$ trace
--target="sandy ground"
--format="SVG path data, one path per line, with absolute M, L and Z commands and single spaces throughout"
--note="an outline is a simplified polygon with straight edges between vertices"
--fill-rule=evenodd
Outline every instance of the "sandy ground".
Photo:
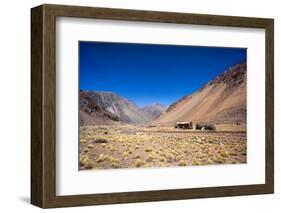
M 233 164 L 246 163 L 246 154 L 247 152 L 245 127 L 242 125 L 238 127 L 236 125 L 220 126 L 217 131 L 176 130 L 172 127 L 146 127 L 127 125 L 122 126 L 89 126 L 80 128 L 80 170 L 91 169 L 135 168 L 138 167 L 166 167 L 217 164 Z

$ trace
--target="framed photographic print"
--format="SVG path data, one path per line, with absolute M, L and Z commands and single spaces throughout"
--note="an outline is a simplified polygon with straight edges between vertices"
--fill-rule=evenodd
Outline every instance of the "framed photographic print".
M 85 7 L 58 5 L 42 5 L 31 9 L 31 59 L 32 105 L 31 178 L 31 203 L 42 208 L 170 200 L 274 193 L 274 24 L 273 19 L 209 15 Z

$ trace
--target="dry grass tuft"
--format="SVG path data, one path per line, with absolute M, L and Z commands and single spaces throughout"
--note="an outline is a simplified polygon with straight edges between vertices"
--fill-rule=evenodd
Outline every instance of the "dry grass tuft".
M 132 158 L 137 159 L 141 158 L 142 157 L 138 154 L 137 154 Z
M 110 164 L 112 168 L 120 168 L 120 162 L 113 162 Z
M 126 151 L 122 153 L 123 158 L 128 158 L 130 155 L 131 154 L 127 151 Z
M 116 163 L 118 163 L 119 165 L 120 161 L 119 159 L 112 156 L 111 156 L 109 157 L 108 158 L 108 159 L 111 164 Z
M 112 152 L 116 151 L 116 149 L 111 143 L 109 146 L 109 150 Z
M 106 143 L 109 141 L 106 139 L 102 138 L 98 138 L 94 140 L 94 143 Z
M 219 156 L 217 156 L 216 160 L 215 158 L 215 163 L 221 164 L 225 163 L 225 159 Z
M 87 156 L 81 156 L 80 159 L 79 164 L 80 162 L 80 166 L 84 167 L 86 169 L 92 169 L 94 165 L 92 160 L 88 158 L 90 157 Z
M 94 166 L 93 162 L 91 161 L 93 160 L 88 159 L 85 164 L 85 168 L 88 169 L 92 169 Z
M 137 159 L 134 164 L 136 168 L 137 167 L 140 167 L 145 165 L 145 162 L 139 159 Z
M 152 154 L 149 154 L 146 161 L 149 162 L 153 162 L 155 158 L 156 157 Z
M 180 160 L 178 164 L 180 166 L 187 166 L 187 162 L 184 160 Z
M 165 162 L 166 159 L 164 157 L 160 157 L 159 161 L 161 162 Z
M 87 147 L 89 149 L 93 148 L 93 145 L 92 144 L 88 144 Z
M 107 159 L 107 155 L 102 154 L 101 153 L 97 159 L 98 164 L 99 163 L 105 161 Z
M 153 150 L 150 148 L 145 148 L 145 152 L 151 152 Z
M 85 139 L 80 139 L 80 143 L 87 143 L 87 140 Z
M 220 156 L 224 158 L 229 157 L 227 153 L 223 150 L 220 150 L 219 152 Z
M 200 165 L 200 164 L 195 158 L 192 162 L 192 165 Z
M 88 147 L 87 149 L 86 147 L 83 151 L 84 153 L 88 153 L 89 151 Z

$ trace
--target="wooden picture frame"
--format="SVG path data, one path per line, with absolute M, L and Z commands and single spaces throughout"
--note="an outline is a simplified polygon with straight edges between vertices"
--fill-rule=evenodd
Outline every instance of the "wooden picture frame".
M 172 200 L 215 197 L 274 193 L 274 19 L 239 17 L 162 12 L 134 10 L 101 8 L 44 4 L 31 9 L 31 113 L 31 204 L 44 208 L 75 206 L 139 202 Z M 80 195 L 56 196 L 56 79 L 56 17 L 88 18 L 118 20 L 152 22 L 220 26 L 241 27 L 265 29 L 266 39 L 266 59 L 266 121 L 266 146 L 265 151 L 266 153 L 265 184 L 215 187 L 201 188 L 130 192 Z

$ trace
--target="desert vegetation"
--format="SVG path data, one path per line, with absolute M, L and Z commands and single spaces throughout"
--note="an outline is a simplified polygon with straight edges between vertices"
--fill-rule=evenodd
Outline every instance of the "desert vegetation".
M 80 127 L 80 158 L 79 162 L 81 170 L 94 169 L 134 168 L 141 167 L 141 168 L 150 167 L 167 167 L 216 164 L 229 164 L 246 163 L 246 135 L 245 131 L 233 131 L 229 132 L 219 131 L 214 131 L 176 130 L 172 127 L 150 127 L 131 125 L 120 125 L 118 126 L 86 126 Z

